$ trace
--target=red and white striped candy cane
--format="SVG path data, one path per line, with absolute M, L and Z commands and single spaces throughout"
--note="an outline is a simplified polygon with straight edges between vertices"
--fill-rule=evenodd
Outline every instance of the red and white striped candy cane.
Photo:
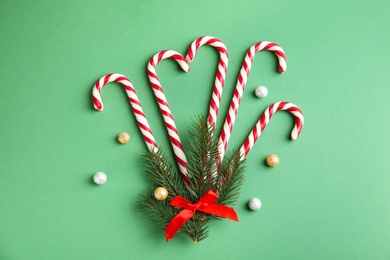
M 263 50 L 268 50 L 273 52 L 277 56 L 278 60 L 278 68 L 279 72 L 283 73 L 286 69 L 286 58 L 285 54 L 283 50 L 280 46 L 275 43 L 271 42 L 262 41 L 255 44 L 248 50 L 243 62 L 237 82 L 233 97 L 229 109 L 228 114 L 225 121 L 220 137 L 219 141 L 221 149 L 221 158 L 223 161 L 223 156 L 226 150 L 228 143 L 230 137 L 241 100 L 246 84 L 250 71 L 254 57 L 256 52 Z
M 271 118 L 276 111 L 283 110 L 289 111 L 290 113 L 294 115 L 295 119 L 295 124 L 293 129 L 291 133 L 291 139 L 296 140 L 299 136 L 304 124 L 304 118 L 300 108 L 293 104 L 288 102 L 276 102 L 267 108 L 260 118 L 247 138 L 244 142 L 239 151 L 242 160 L 245 158 L 269 122 Z
M 220 57 L 212 94 L 210 101 L 210 105 L 209 109 L 208 120 L 209 125 L 215 127 L 218 115 L 220 101 L 225 82 L 225 80 L 228 64 L 228 52 L 226 46 L 218 39 L 214 37 L 208 36 L 204 36 L 197 39 L 190 45 L 186 59 L 189 62 L 193 61 L 196 53 L 201 46 L 206 45 L 214 46 L 219 53 Z
M 101 96 L 101 89 L 107 84 L 111 82 L 117 82 L 122 84 L 125 89 L 133 111 L 142 134 L 146 144 L 149 150 L 157 152 L 158 147 L 156 143 L 153 135 L 148 123 L 133 85 L 129 79 L 123 75 L 114 73 L 116 74 L 108 74 L 100 78 L 95 84 L 93 88 L 92 94 L 93 98 L 94 108 L 100 111 L 104 110 Z
M 155 69 L 156 65 L 162 60 L 170 58 L 175 60 L 179 64 L 183 71 L 188 72 L 189 70 L 189 66 L 187 62 L 182 55 L 175 51 L 169 50 L 164 50 L 154 55 L 150 60 L 147 67 L 149 80 L 153 90 L 166 126 L 170 140 L 181 174 L 185 181 L 188 176 L 187 169 L 187 162 L 183 147 L 171 112 L 165 95 Z

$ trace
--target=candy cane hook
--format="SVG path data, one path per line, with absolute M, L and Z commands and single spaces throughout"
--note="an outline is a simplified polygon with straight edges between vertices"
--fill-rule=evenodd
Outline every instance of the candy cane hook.
M 221 149 L 221 160 L 223 160 L 223 156 L 226 150 L 231 134 L 237 113 L 250 71 L 254 57 L 256 52 L 263 50 L 268 50 L 273 52 L 277 56 L 278 60 L 278 68 L 279 72 L 283 73 L 286 69 L 286 57 L 284 52 L 282 48 L 278 45 L 276 43 L 263 41 L 264 42 L 259 42 L 252 46 L 247 52 L 242 65 L 234 93 L 224 125 L 221 133 L 219 142 Z
M 158 148 L 151 130 L 148 123 L 133 85 L 129 79 L 123 75 L 119 74 L 107 74 L 99 79 L 95 84 L 93 88 L 92 94 L 93 98 L 94 108 L 100 111 L 104 110 L 101 96 L 101 89 L 107 84 L 111 82 L 116 82 L 121 83 L 124 87 L 131 105 L 139 127 L 143 136 L 145 142 L 149 150 L 157 152 Z
M 160 82 L 156 73 L 156 65 L 161 61 L 168 58 L 174 59 L 180 66 L 183 71 L 188 72 L 189 70 L 189 66 L 187 62 L 182 55 L 175 51 L 169 50 L 164 50 L 154 55 L 150 60 L 147 67 L 149 80 L 153 90 L 166 126 L 173 150 L 181 173 L 185 180 L 187 176 L 188 178 L 187 167 L 188 167 L 187 162 L 182 144 L 170 109 L 165 95 Z
M 220 101 L 225 82 L 225 80 L 228 64 L 228 52 L 226 46 L 218 39 L 214 37 L 208 36 L 204 36 L 197 39 L 190 45 L 186 59 L 189 62 L 193 61 L 196 53 L 201 46 L 205 45 L 209 45 L 215 47 L 218 52 L 220 56 L 213 89 L 212 95 L 210 100 L 210 104 L 208 117 L 208 121 L 209 125 L 215 127 L 218 115 Z
M 293 104 L 288 102 L 277 102 L 268 107 L 262 115 L 239 150 L 241 160 L 243 160 L 247 155 L 269 122 L 271 118 L 276 111 L 283 110 L 289 111 L 290 113 L 294 115 L 295 119 L 295 124 L 293 129 L 291 133 L 291 139 L 296 140 L 299 136 L 304 124 L 304 118 L 300 108 Z

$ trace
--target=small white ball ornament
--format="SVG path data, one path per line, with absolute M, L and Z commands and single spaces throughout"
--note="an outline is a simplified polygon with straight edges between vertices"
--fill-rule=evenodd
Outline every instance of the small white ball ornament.
M 268 94 L 268 89 L 264 86 L 260 86 L 258 87 L 257 87 L 255 91 L 255 95 L 259 98 L 265 98 Z
M 254 198 L 250 200 L 248 204 L 249 209 L 253 211 L 256 211 L 260 209 L 262 205 L 261 201 L 257 198 Z
M 93 180 L 96 184 L 101 185 L 105 183 L 106 183 L 107 179 L 107 177 L 105 173 L 103 172 L 96 172 L 93 177 Z

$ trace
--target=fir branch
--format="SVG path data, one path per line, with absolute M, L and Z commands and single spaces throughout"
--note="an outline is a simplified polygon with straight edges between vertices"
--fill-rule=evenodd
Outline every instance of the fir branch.
M 188 192 L 184 184 L 180 175 L 174 170 L 170 161 L 160 148 L 157 152 L 149 151 L 143 155 L 143 158 L 146 162 L 147 172 L 155 185 L 163 187 L 167 189 L 168 193 L 168 199 L 169 201 L 175 197 L 173 196 L 179 195 L 185 197 L 187 196 Z
M 239 196 L 241 187 L 244 181 L 244 169 L 245 171 L 244 162 L 240 158 L 239 153 L 236 153 L 232 156 L 226 156 L 223 163 L 222 167 L 218 175 L 218 188 L 217 192 L 219 195 L 217 202 L 224 205 L 228 205 L 233 206 L 237 200 Z
M 155 199 L 153 195 L 154 189 L 152 188 L 146 192 L 141 194 L 142 200 L 138 202 L 138 208 L 144 215 L 147 218 L 157 227 L 164 228 L 169 222 L 177 213 L 176 208 L 171 207 L 167 201 L 159 201 Z
M 220 155 L 218 148 L 218 140 L 213 140 L 214 129 L 207 122 L 207 117 L 200 116 L 195 119 L 193 124 L 189 131 L 191 139 L 190 144 L 190 148 L 187 154 L 188 162 L 188 175 L 190 183 L 187 187 L 178 172 L 174 170 L 170 161 L 163 153 L 160 148 L 157 153 L 153 152 L 144 153 L 144 157 L 149 175 L 154 184 L 149 190 L 141 195 L 142 199 L 138 204 L 140 211 L 156 225 L 163 228 L 183 209 L 170 206 L 169 203 L 175 196 L 180 196 L 185 198 L 193 203 L 197 202 L 210 188 L 220 195 L 216 203 L 224 205 L 233 205 L 238 198 L 240 189 L 243 183 L 244 178 L 243 173 L 244 169 L 243 164 L 238 154 L 225 158 L 223 165 L 219 165 Z M 211 219 L 220 219 L 219 217 L 202 212 L 197 211 L 192 218 L 187 221 L 181 228 L 180 232 L 186 234 L 196 243 L 208 237 L 208 224 Z M 168 198 L 163 201 L 159 201 L 154 198 L 154 189 L 159 186 L 166 188 L 168 192 Z
M 216 170 L 216 160 L 219 156 L 218 147 L 218 141 L 212 141 L 213 132 L 213 128 L 208 125 L 206 116 L 200 116 L 195 119 L 193 124 L 189 130 L 189 134 L 191 138 L 189 151 L 187 157 L 189 160 L 189 165 L 188 172 L 191 183 L 191 188 L 195 191 L 198 196 L 192 199 L 193 201 L 199 199 L 207 190 L 211 189 L 215 190 L 216 176 L 215 172 Z
M 208 214 L 200 212 L 196 212 L 194 216 L 182 227 L 182 231 L 192 238 L 191 239 L 195 242 L 193 243 L 195 243 L 199 242 L 208 237 L 208 223 L 210 219 Z

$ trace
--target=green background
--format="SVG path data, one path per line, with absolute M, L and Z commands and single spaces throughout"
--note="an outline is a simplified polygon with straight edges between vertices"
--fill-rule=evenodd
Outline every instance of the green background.
M 221 1 L 200 0 L 196 1 L 2 1 L 0 5 L 0 178 L 0 259 L 240 259 L 390 259 L 390 180 L 389 159 L 390 33 L 390 1 L 265 1 L 261 0 Z M 102 92 L 105 109 L 102 113 L 93 110 L 91 96 L 92 85 L 103 75 L 113 72 L 121 73 L 129 77 L 136 89 L 158 144 L 170 153 L 170 148 L 165 129 L 146 75 L 146 66 L 149 58 L 160 50 L 172 49 L 184 54 L 191 42 L 202 35 L 216 36 L 225 43 L 229 51 L 229 66 L 218 125 L 220 129 L 230 101 L 242 60 L 247 49 L 258 41 L 274 41 L 286 51 L 288 69 L 283 75 L 276 71 L 277 60 L 271 52 L 257 52 L 228 150 L 237 150 L 265 108 L 276 101 L 289 100 L 301 108 L 305 117 L 305 126 L 299 139 L 293 142 L 287 138 L 295 120 L 288 112 L 277 112 L 247 158 L 246 179 L 236 209 L 240 222 L 225 220 L 211 223 L 209 238 L 195 245 L 184 235 L 166 243 L 163 231 L 152 226 L 135 207 L 139 193 L 149 186 L 140 156 L 146 149 L 122 87 L 118 84 L 109 84 Z M 184 144 L 188 146 L 187 128 L 191 123 L 191 117 L 207 111 L 218 58 L 217 52 L 212 47 L 201 47 L 188 74 L 181 72 L 173 61 L 163 61 L 156 67 Z M 246 204 L 253 196 L 261 199 L 264 207 L 258 212 L 247 211 Z M 91 178 L 96 171 L 104 171 L 109 177 L 104 186 L 93 185 Z M 264 166 L 265 156 L 277 153 L 282 161 L 276 169 Z M 253 93 L 258 85 L 267 85 L 270 94 L 264 99 L 257 99 Z M 116 136 L 123 131 L 129 132 L 132 139 L 126 146 L 116 142 Z

